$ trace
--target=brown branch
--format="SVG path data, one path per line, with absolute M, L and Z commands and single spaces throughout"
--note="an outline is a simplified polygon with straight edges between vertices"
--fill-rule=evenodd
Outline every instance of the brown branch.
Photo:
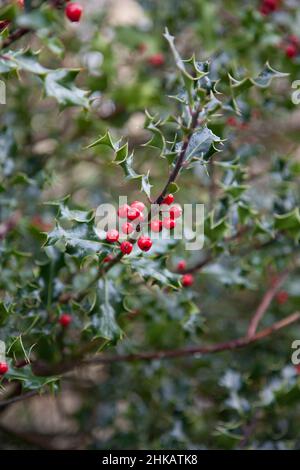
M 300 312 L 296 312 L 282 320 L 275 323 L 271 326 L 262 330 L 251 337 L 247 336 L 229 341 L 207 346 L 193 346 L 188 348 L 162 351 L 122 355 L 106 356 L 96 357 L 83 363 L 90 364 L 108 364 L 116 362 L 131 362 L 139 360 L 171 359 L 181 357 L 191 356 L 199 354 L 208 354 L 239 349 L 261 340 L 286 327 L 300 320 Z
M 289 270 L 285 270 L 284 272 L 280 274 L 274 283 L 266 292 L 256 310 L 250 322 L 247 334 L 248 337 L 252 337 L 256 333 L 259 323 L 269 307 L 272 301 L 278 290 L 286 280 L 289 274 Z
M 31 29 L 27 28 L 19 28 L 12 32 L 0 45 L 0 50 L 8 47 L 13 43 L 21 38 L 30 32 L 31 32 Z
M 22 401 L 33 397 L 39 394 L 39 391 L 34 390 L 29 392 L 12 398 L 7 400 L 4 400 L 0 401 L 0 409 L 14 403 Z
M 200 354 L 206 355 L 219 352 L 230 351 L 242 348 L 259 341 L 270 336 L 274 333 L 300 320 L 300 311 L 295 313 L 275 323 L 271 326 L 262 330 L 251 337 L 247 336 L 228 341 L 206 346 L 193 346 L 186 348 L 169 350 L 153 351 L 133 354 L 115 355 L 103 355 L 89 359 L 76 362 L 72 360 L 52 366 L 42 362 L 33 363 L 32 366 L 35 375 L 47 376 L 61 374 L 65 373 L 83 365 L 104 364 L 109 364 L 123 362 L 148 361 L 154 360 L 171 359 L 193 356 Z

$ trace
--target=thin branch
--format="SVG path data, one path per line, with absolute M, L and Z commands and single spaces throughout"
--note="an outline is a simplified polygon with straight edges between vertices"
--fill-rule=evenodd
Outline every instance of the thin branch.
M 31 32 L 31 29 L 27 28 L 18 28 L 9 35 L 0 45 L 0 50 L 11 46 L 11 44 L 18 40 L 30 32 Z
M 266 292 L 256 310 L 250 322 L 247 334 L 247 336 L 251 337 L 256 333 L 259 323 L 269 307 L 278 290 L 286 280 L 289 274 L 289 270 L 286 270 L 278 276 L 274 283 Z
M 36 391 L 31 391 L 27 393 L 17 396 L 7 400 L 4 400 L 0 401 L 0 409 L 7 406 L 12 404 L 18 402 L 31 398 L 39 394 L 39 391 L 34 390 Z
M 247 336 L 229 341 L 207 346 L 194 346 L 184 349 L 166 350 L 151 352 L 132 354 L 95 357 L 90 360 L 82 362 L 82 364 L 108 364 L 118 362 L 128 362 L 161 359 L 170 359 L 195 355 L 200 354 L 208 354 L 239 349 L 261 340 L 270 336 L 274 333 L 289 326 L 290 325 L 300 320 L 300 312 L 296 312 L 282 320 L 275 323 L 271 326 L 262 330 L 251 337 Z

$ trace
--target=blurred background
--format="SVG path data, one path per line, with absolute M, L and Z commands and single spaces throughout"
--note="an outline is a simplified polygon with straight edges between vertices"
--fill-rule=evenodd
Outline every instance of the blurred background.
M 175 37 L 181 56 L 188 58 L 194 53 L 199 60 L 212 60 L 212 73 L 221 78 L 230 73 L 234 78 L 259 75 L 267 60 L 274 69 L 290 74 L 265 90 L 255 90 L 240 102 L 241 115 L 233 115 L 230 109 L 214 128 L 224 140 L 224 159 L 230 161 L 238 154 L 248 173 L 252 198 L 260 210 L 268 211 L 280 193 L 285 193 L 280 204 L 295 205 L 299 199 L 300 150 L 299 141 L 300 116 L 299 107 L 291 101 L 292 82 L 300 78 L 300 8 L 298 0 L 281 0 L 268 9 L 269 2 L 240 0 L 99 0 L 79 1 L 84 7 L 84 20 L 75 25 L 62 21 L 57 28 L 57 41 L 46 41 L 42 34 L 29 40 L 34 50 L 41 48 L 41 63 L 52 68 L 63 65 L 82 69 L 76 81 L 80 87 L 91 92 L 92 112 L 73 107 L 62 110 L 52 98 L 43 97 L 37 76 L 24 73 L 11 78 L 7 86 L 8 99 L 6 107 L 1 107 L 1 148 L 9 146 L 11 159 L 0 160 L 2 172 L 7 175 L 12 170 L 36 182 L 28 191 L 18 186 L 16 202 L 7 195 L 2 215 L 16 208 L 22 211 L 23 248 L 40 257 L 41 231 L 50 229 L 53 223 L 54 209 L 41 203 L 71 194 L 76 204 L 94 208 L 102 202 L 118 203 L 118 195 L 128 195 L 132 200 L 141 198 L 137 184 L 123 179 L 121 170 L 110 164 L 111 154 L 101 147 L 96 153 L 83 148 L 109 128 L 115 137 L 126 136 L 134 149 L 136 170 L 145 173 L 150 169 L 154 195 L 158 193 L 166 180 L 167 166 L 156 152 L 142 146 L 150 137 L 144 127 L 145 109 L 165 115 L 176 110 L 176 104 L 167 97 L 174 94 L 175 85 L 173 59 L 163 35 L 166 25 Z M 166 361 L 126 363 L 89 367 L 67 374 L 62 382 L 59 396 L 38 396 L 0 409 L 0 449 L 236 449 L 241 448 L 274 449 L 294 449 L 300 446 L 300 393 L 298 372 L 291 362 L 291 342 L 300 337 L 300 328 L 296 325 L 277 336 L 240 351 Z M 234 258 L 221 266 L 208 267 L 197 277 L 194 293 L 185 293 L 180 306 L 171 295 L 142 293 L 142 308 L 131 298 L 129 310 L 122 320 L 126 325 L 126 336 L 117 351 L 124 352 L 128 344 L 137 351 L 179 348 L 194 341 L 201 343 L 212 343 L 242 336 L 247 328 L 248 319 L 279 266 L 285 248 L 281 247 L 275 252 L 255 252 L 239 264 Z M 182 204 L 192 201 L 209 204 L 212 189 L 210 179 L 204 170 L 198 167 L 183 175 L 177 199 Z M 266 320 L 267 325 L 300 308 L 299 276 L 295 276 L 283 286 L 289 300 L 273 302 Z M 174 265 L 183 257 L 192 263 L 192 256 L 179 249 L 171 260 Z M 197 309 L 187 316 L 183 303 L 192 299 Z M 284 171 L 291 162 L 294 174 L 284 179 Z M 219 198 L 219 188 L 214 188 L 214 198 Z

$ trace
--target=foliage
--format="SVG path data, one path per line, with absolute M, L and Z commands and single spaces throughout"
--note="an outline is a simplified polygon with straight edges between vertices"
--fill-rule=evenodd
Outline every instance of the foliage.
M 0 20 L 9 20 L 1 29 L 0 77 L 6 83 L 7 105 L 3 105 L 0 140 L 1 256 L 0 285 L 0 360 L 9 362 L 9 372 L 0 379 L 4 397 L 11 385 L 18 385 L 17 393 L 58 393 L 65 390 L 78 393 L 81 405 L 76 417 L 80 431 L 88 433 L 86 448 L 172 448 L 176 449 L 299 448 L 299 378 L 291 360 L 291 342 L 299 337 L 299 241 L 300 237 L 298 120 L 297 107 L 291 100 L 291 85 L 299 73 L 300 47 L 295 57 L 289 57 L 286 48 L 298 30 L 299 5 L 284 0 L 274 13 L 262 15 L 257 2 L 195 0 L 176 2 L 140 1 L 141 21 L 119 25 L 111 19 L 109 4 L 91 6 L 77 27 L 65 27 L 64 1 L 30 1 L 22 9 L 15 1 L 0 7 Z M 97 226 L 96 208 L 102 203 L 118 204 L 119 195 L 160 205 L 169 192 L 182 204 L 205 204 L 204 249 L 191 252 L 170 233 L 166 240 L 154 240 L 150 252 L 141 252 L 135 244 L 130 256 L 122 256 L 118 244 L 109 244 Z M 184 272 L 196 277 L 193 287 L 183 288 L 182 273 L 175 267 L 181 258 L 188 264 Z M 78 367 L 81 371 L 72 389 L 65 376 Z M 60 322 L 62 314 L 71 315 L 72 323 L 65 329 Z M 102 434 L 87 432 L 92 423 Z M 283 303 L 278 296 L 283 290 L 289 294 Z M 260 324 L 249 334 L 252 319 Z M 264 340 L 257 336 L 257 331 L 265 331 Z M 93 381 L 84 375 L 90 369 Z M 15 31 L 23 33 L 13 41 Z

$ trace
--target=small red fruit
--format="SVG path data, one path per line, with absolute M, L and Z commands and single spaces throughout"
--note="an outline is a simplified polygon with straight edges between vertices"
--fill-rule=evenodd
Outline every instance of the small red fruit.
M 171 206 L 169 213 L 170 213 L 170 217 L 174 219 L 180 218 L 182 214 L 182 208 L 178 205 L 173 205 L 175 206 Z
M 117 213 L 120 218 L 127 218 L 127 214 L 130 207 L 129 205 L 125 204 L 121 206 L 120 206 Z
M 294 44 L 290 44 L 285 47 L 285 51 L 286 55 L 288 58 L 292 58 L 296 57 L 298 52 L 297 48 Z
M 127 212 L 127 218 L 132 221 L 133 220 L 138 219 L 136 218 L 140 217 L 141 213 L 139 210 L 133 207 L 129 207 L 128 211 Z
M 163 64 L 164 66 L 165 60 L 164 55 L 161 53 L 151 55 L 148 59 L 148 62 L 151 66 L 156 67 L 161 67 Z
M 182 260 L 178 262 L 177 266 L 177 270 L 180 271 L 184 271 L 186 269 L 187 265 L 186 261 L 184 260 Z
M 162 228 L 162 222 L 159 220 L 153 220 L 153 222 L 152 220 L 150 224 L 151 230 L 151 231 L 156 232 L 156 233 L 161 232 Z
M 123 224 L 121 229 L 124 234 L 130 234 L 135 230 L 133 225 L 129 222 L 127 222 Z
M 232 127 L 238 127 L 238 123 L 237 119 L 233 116 L 229 116 L 231 117 L 228 117 L 226 122 L 227 124 L 228 125 Z
M 162 223 L 164 228 L 171 230 L 175 228 L 176 224 L 175 220 L 173 219 L 175 218 L 167 217 L 165 218 L 164 218 Z
M 166 196 L 163 200 L 162 204 L 170 205 L 174 202 L 174 198 L 173 194 L 170 194 Z
M 6 362 L 0 362 L 0 375 L 3 375 L 7 373 L 9 369 L 9 368 Z
M 143 212 L 145 208 L 145 206 L 143 202 L 139 201 L 134 201 L 131 205 L 131 207 L 137 209 L 141 212 Z
M 300 364 L 298 365 L 296 365 L 295 368 L 297 374 L 300 375 Z
M 69 326 L 72 321 L 72 319 L 71 315 L 67 314 L 62 314 L 59 319 L 59 322 L 62 327 L 64 327 L 64 328 Z
M 106 235 L 106 239 L 109 243 L 113 243 L 118 241 L 119 237 L 119 232 L 117 230 L 113 229 L 109 231 L 108 231 Z
M 276 300 L 279 305 L 281 305 L 285 304 L 288 300 L 289 296 L 287 292 L 283 290 L 279 292 L 278 293 L 276 296 Z
M 152 239 L 151 241 L 150 237 L 145 236 L 141 236 L 138 241 L 138 246 L 141 250 L 146 252 L 150 250 L 152 246 Z
M 110 254 L 108 255 L 103 259 L 103 263 L 108 263 L 108 262 L 112 261 L 113 257 L 114 259 L 113 255 Z
M 78 3 L 73 2 L 75 3 L 69 2 L 65 9 L 65 11 L 66 17 L 72 22 L 79 22 L 83 11 L 83 7 Z
M 182 277 L 181 282 L 183 287 L 189 287 L 193 285 L 194 281 L 194 276 L 191 274 L 184 274 Z
M 123 241 L 120 246 L 120 248 L 123 254 L 130 254 L 133 248 L 132 242 L 131 244 L 129 241 Z

